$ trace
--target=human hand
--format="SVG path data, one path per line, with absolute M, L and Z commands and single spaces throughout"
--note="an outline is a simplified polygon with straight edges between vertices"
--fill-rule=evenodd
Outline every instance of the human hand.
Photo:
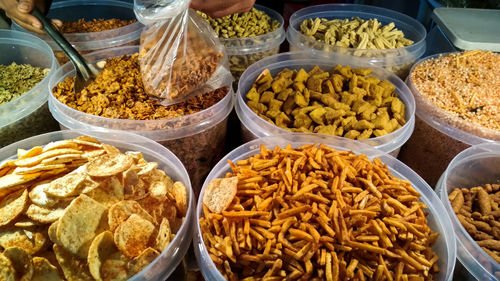
M 0 0 L 0 9 L 4 10 L 7 17 L 8 17 L 24 28 L 38 33 L 43 33 L 42 28 L 43 27 L 40 21 L 30 14 L 36 6 L 40 11 L 45 12 L 47 11 L 52 1 L 38 0 L 19 0 L 19 3 L 15 0 Z M 62 27 L 62 21 L 53 19 L 52 22 L 56 27 Z
M 208 15 L 213 18 L 217 18 L 226 16 L 231 14 L 245 12 L 249 11 L 253 6 L 256 0 L 192 0 L 190 7 L 196 10 L 202 11 Z

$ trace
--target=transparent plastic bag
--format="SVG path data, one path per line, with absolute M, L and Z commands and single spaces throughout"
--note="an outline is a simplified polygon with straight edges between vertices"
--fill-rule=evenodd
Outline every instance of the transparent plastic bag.
M 222 87 L 231 85 L 233 78 L 229 71 L 227 58 L 224 53 L 224 49 L 214 32 L 205 20 L 188 8 L 189 0 L 168 0 L 164 1 L 134 0 L 134 10 L 138 19 L 147 26 L 141 35 L 141 40 L 139 58 L 142 76 L 145 89 L 148 94 L 162 99 L 162 105 L 168 105 L 182 102 L 190 97 L 208 92 Z

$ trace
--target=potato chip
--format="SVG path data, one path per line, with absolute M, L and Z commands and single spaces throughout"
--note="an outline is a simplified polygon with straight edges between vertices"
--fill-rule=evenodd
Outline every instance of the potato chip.
M 62 269 L 65 277 L 68 281 L 95 281 L 90 274 L 86 261 L 81 260 L 74 256 L 63 247 L 54 244 L 53 249 L 57 259 L 58 263 Z
M 51 263 L 48 259 L 41 257 L 33 257 L 33 261 L 32 259 L 33 264 L 34 272 L 33 276 L 31 280 L 34 281 L 62 281 L 61 277 L 59 276 L 58 269 L 54 266 Z
M 0 246 L 4 248 L 14 247 L 18 247 L 24 249 L 29 255 L 33 255 L 40 251 L 46 246 L 47 238 L 41 228 L 34 228 L 30 230 L 22 228 L 16 227 L 9 227 L 0 229 Z
M 225 210 L 230 204 L 234 198 L 237 191 L 238 177 L 230 177 L 232 178 L 215 179 L 207 185 L 204 193 L 203 202 L 207 207 L 211 211 L 218 214 Z
M 10 194 L 0 200 L 0 227 L 8 224 L 13 220 L 17 218 L 24 210 L 27 204 L 28 200 L 28 192 L 25 188 L 24 190 L 20 190 Z
M 79 150 L 66 148 L 62 148 L 60 149 L 56 149 L 47 151 L 42 153 L 42 154 L 32 157 L 23 159 L 19 159 L 14 162 L 16 166 L 21 167 L 31 167 L 36 165 L 40 163 L 42 160 L 56 156 L 66 154 L 80 154 L 84 153 L 80 151 Z
M 165 201 L 167 198 L 167 183 L 166 183 L 162 181 L 154 181 L 156 182 L 152 182 L 149 187 L 150 196 L 156 199 L 161 201 Z M 169 187 L 172 189 L 173 184 Z
M 14 226 L 21 228 L 28 228 L 35 227 L 41 225 L 37 222 L 32 220 L 32 219 L 26 217 L 24 218 L 19 219 L 15 222 Z
M 0 169 L 15 167 L 16 167 L 15 162 L 17 160 L 11 159 L 7 159 L 0 162 Z
M 141 152 L 133 151 L 128 151 L 124 153 L 129 156 L 130 156 L 135 160 L 133 161 L 137 164 L 140 162 L 138 161 L 144 160 L 143 154 Z
M 130 274 L 131 275 L 135 275 L 155 260 L 160 254 L 159 252 L 152 248 L 147 248 L 138 256 L 131 260 L 128 264 L 128 270 Z
M 88 192 L 82 192 L 91 198 L 102 204 L 107 208 L 124 199 L 124 192 L 123 187 L 120 182 L 117 178 L 113 176 L 114 177 L 109 177 L 102 180 L 97 183 L 97 187 Z
M 140 176 L 148 174 L 154 170 L 158 168 L 158 163 L 154 162 L 149 162 L 141 166 L 138 166 L 142 169 L 138 172 L 139 177 Z
M 90 160 L 102 155 L 106 154 L 106 151 L 103 149 L 99 149 L 97 150 L 85 151 L 82 155 L 83 158 Z
M 76 140 L 87 141 L 87 142 L 100 143 L 100 141 L 92 137 L 88 136 L 78 136 L 76 139 Z
M 77 160 L 80 160 L 85 159 L 82 154 L 63 154 L 65 155 L 60 155 L 49 158 L 42 160 L 41 164 L 62 164 L 70 162 Z
M 104 231 L 95 237 L 90 246 L 88 254 L 88 258 L 89 270 L 91 274 L 95 280 L 102 281 L 101 274 L 101 267 L 103 262 L 114 253 L 118 252 L 113 240 L 113 233 L 109 231 Z
M 0 253 L 0 280 L 5 281 L 16 281 L 16 277 L 15 275 L 16 273 L 12 263 L 7 257 Z
M 187 207 L 188 202 L 187 193 L 186 187 L 180 182 L 175 182 L 173 185 L 173 194 L 176 204 L 177 209 L 181 216 L 185 216 L 188 206 Z
M 14 268 L 16 272 L 16 280 L 21 281 L 29 281 L 33 278 L 34 269 L 33 264 L 31 258 L 22 248 L 16 247 L 12 247 L 4 249 L 3 255 L 11 261 Z
M 38 146 L 36 146 L 30 149 L 31 150 L 18 149 L 17 154 L 18 159 L 23 159 L 28 158 L 41 154 L 43 150 L 43 148 Z
M 81 190 L 83 189 L 82 184 L 86 179 L 86 175 L 83 173 L 70 173 L 51 182 L 48 188 L 45 189 L 45 192 L 50 195 L 57 197 L 65 197 L 74 196 L 80 193 Z
M 63 247 L 72 254 L 76 255 L 82 258 L 86 258 L 90 244 L 95 237 L 100 231 L 99 227 L 106 214 L 106 208 L 95 200 L 83 194 L 80 195 L 80 196 L 73 200 L 59 220 L 57 227 L 57 238 Z
M 166 249 L 170 242 L 172 232 L 170 226 L 168 219 L 164 218 L 163 218 L 161 222 L 155 242 L 155 248 L 159 251 L 161 252 Z
M 146 249 L 149 240 L 155 229 L 155 226 L 149 221 L 136 214 L 132 214 L 128 219 L 118 226 L 114 234 L 114 240 L 116 245 L 118 249 L 128 257 L 132 258 L 138 256 L 142 251 Z
M 63 140 L 47 143 L 43 148 L 43 152 L 46 152 L 52 150 L 65 148 L 68 149 L 76 149 L 79 147 L 78 146 L 73 140 L 69 139 L 70 140 Z
M 120 150 L 115 147 L 111 145 L 106 144 L 102 144 L 102 149 L 103 147 L 105 151 L 109 154 L 121 154 Z
M 119 252 L 113 254 L 107 259 L 103 263 L 101 267 L 101 278 L 104 280 L 123 281 L 128 280 L 130 276 L 129 276 L 128 272 L 127 267 L 129 260 L 126 256 Z
M 69 166 L 65 166 L 64 168 L 56 169 L 44 172 L 44 173 L 40 175 L 39 180 L 44 180 L 53 178 L 55 176 L 61 175 L 71 170 L 67 167 Z
M 30 167 L 17 167 L 13 172 L 20 175 L 36 173 L 37 172 L 48 171 L 62 168 L 66 168 L 64 164 L 52 164 L 54 165 L 48 164 L 44 164 L 40 163 L 40 164 Z
M 38 222 L 45 224 L 51 223 L 59 219 L 64 213 L 67 207 L 71 200 L 67 200 L 57 203 L 59 204 L 49 207 L 45 207 L 39 206 L 35 204 L 31 204 L 26 211 L 26 215 L 31 219 Z
M 2 197 L 12 192 L 24 187 L 24 186 L 21 185 L 29 182 L 39 177 L 40 176 L 39 172 L 34 174 L 22 175 L 15 174 L 11 174 L 0 177 L 0 197 Z
M 57 237 L 57 228 L 59 221 L 60 220 L 56 220 L 56 221 L 52 223 L 49 227 L 47 233 L 48 231 L 48 236 L 51 241 L 56 244 L 61 244 Z
M 139 182 L 139 180 L 136 167 L 132 166 L 132 167 L 125 171 L 122 178 L 123 179 L 124 193 L 127 194 L 133 194 L 134 192 L 134 188 Z
M 58 203 L 60 198 L 54 197 L 46 193 L 46 190 L 49 186 L 51 181 L 43 181 L 34 186 L 29 193 L 29 195 L 30 201 L 39 206 L 46 207 L 51 207 Z
M 133 158 L 129 156 L 122 154 L 113 154 L 111 155 L 107 154 L 98 157 L 89 162 L 86 167 L 86 173 L 91 176 L 98 177 L 102 177 L 115 175 L 124 171 L 128 169 L 132 166 L 133 162 Z
M 140 204 L 135 201 L 129 200 L 124 200 L 115 204 L 109 208 L 108 213 L 108 224 L 111 231 L 115 231 L 115 229 L 132 215 L 132 214 L 136 214 L 145 219 L 153 223 L 153 218 L 147 211 L 142 208 Z
M 97 148 L 102 148 L 102 144 L 88 141 L 85 140 L 75 139 L 73 141 L 78 144 L 80 145 L 92 147 Z

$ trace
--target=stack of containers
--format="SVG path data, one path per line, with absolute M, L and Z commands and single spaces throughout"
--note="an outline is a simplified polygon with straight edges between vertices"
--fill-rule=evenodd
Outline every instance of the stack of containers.
M 287 30 L 287 39 L 290 44 L 290 50 L 311 50 L 329 53 L 337 53 L 352 57 L 358 57 L 366 63 L 372 63 L 379 67 L 385 68 L 399 76 L 400 78 L 405 79 L 411 66 L 425 53 L 426 47 L 425 36 L 426 38 L 426 31 L 422 24 L 416 20 L 403 14 L 387 9 L 370 6 L 351 4 L 330 4 L 307 7 L 296 12 L 290 17 L 290 24 Z M 396 28 L 402 31 L 407 39 L 414 41 L 412 45 L 402 48 L 378 50 L 366 50 L 328 45 L 327 43 L 319 42 L 301 33 L 300 26 L 302 22 L 309 19 L 324 18 L 328 20 L 339 19 L 350 19 L 353 17 L 357 17 L 365 20 L 376 19 L 384 25 L 394 22 Z
M 113 0 L 92 0 L 88 1 L 84 0 L 54 1 L 46 17 L 50 18 L 59 19 L 63 21 L 77 21 L 82 18 L 87 21 L 95 19 L 110 19 L 131 20 L 136 18 L 133 9 L 133 4 L 125 1 Z M 143 25 L 137 21 L 127 26 L 99 32 L 77 33 L 65 34 L 65 37 L 79 52 L 84 54 L 110 48 L 129 45 L 138 45 Z M 57 59 L 61 65 L 69 60 L 66 56 L 55 42 L 46 35 L 34 34 L 49 44 L 52 49 L 55 53 Z M 12 23 L 12 29 L 23 31 L 27 31 L 15 23 Z
M 277 73 L 286 68 L 292 70 L 299 70 L 303 68 L 307 71 L 311 70 L 316 65 L 325 71 L 329 71 L 337 65 L 349 65 L 352 67 L 370 67 L 373 71 L 372 75 L 382 80 L 387 80 L 395 86 L 398 96 L 405 105 L 405 116 L 406 124 L 392 133 L 383 136 L 359 141 L 397 157 L 401 146 L 406 142 L 413 132 L 414 126 L 415 101 L 410 91 L 404 82 L 395 75 L 384 69 L 368 64 L 362 60 L 338 54 L 333 54 L 327 57 L 323 57 L 306 51 L 304 52 L 292 52 L 279 54 L 262 60 L 254 64 L 247 69 L 242 76 L 239 83 L 236 100 L 235 110 L 241 122 L 242 137 L 244 142 L 263 137 L 286 133 L 288 131 L 268 122 L 260 117 L 251 110 L 246 103 L 246 95 L 259 75 L 267 68 L 273 76 Z
M 16 31 L 0 30 L 0 53 L 3 54 L 0 58 L 0 65 L 9 65 L 14 62 L 17 64 L 28 64 L 37 67 L 50 69 L 46 77 L 29 91 L 16 99 L 4 104 L 0 104 L 0 147 L 5 146 L 16 141 L 39 134 L 53 131 L 58 129 L 57 122 L 52 118 L 47 105 L 47 94 L 46 89 L 50 79 L 56 70 L 57 63 L 50 48 L 46 43 L 32 35 Z
M 144 136 L 158 142 L 168 148 L 182 161 L 189 173 L 194 190 L 198 192 L 205 177 L 213 166 L 222 155 L 227 131 L 227 118 L 233 107 L 233 94 L 232 90 L 218 103 L 200 112 L 176 118 L 156 120 L 135 120 L 107 118 L 89 114 L 76 110 L 62 103 L 53 96 L 52 89 L 67 77 L 74 77 L 76 72 L 73 65 L 68 63 L 58 69 L 50 81 L 46 89 L 49 93 L 49 108 L 55 119 L 59 122 L 61 129 L 79 129 L 88 130 L 93 129 L 102 131 L 113 130 L 119 130 L 131 132 Z M 91 63 L 101 61 L 107 58 L 117 57 L 137 53 L 139 50 L 138 46 L 130 46 L 111 49 L 105 51 L 97 52 L 83 56 Z
M 500 142 L 495 143 L 485 143 L 473 146 L 459 153 L 451 162 L 436 186 L 436 190 L 442 201 L 453 225 L 452 231 L 456 233 L 457 247 L 457 256 L 459 260 L 472 276 L 465 278 L 466 276 L 459 280 L 500 280 L 500 264 L 494 260 L 477 244 L 458 219 L 447 196 L 456 188 L 463 188 L 467 189 L 488 184 L 500 184 Z
M 91 136 L 103 143 L 115 146 L 123 152 L 130 151 L 134 151 L 141 152 L 145 160 L 157 162 L 159 169 L 166 171 L 173 180 L 182 182 L 186 186 L 187 205 L 188 207 L 185 218 L 175 237 L 164 251 L 146 267 L 141 271 L 128 280 L 133 281 L 156 280 L 165 280 L 168 276 L 172 274 L 181 261 L 190 246 L 192 235 L 192 216 L 194 209 L 194 196 L 187 172 L 180 161 L 172 152 L 151 140 L 134 134 L 123 132 L 100 132 L 87 129 L 83 131 L 75 130 L 69 130 L 49 133 L 32 137 L 18 142 L 5 147 L 0 150 L 0 162 L 7 159 L 17 158 L 17 148 L 30 149 L 35 146 L 43 146 L 51 142 L 75 138 L 79 136 Z
M 456 258 L 456 246 L 454 233 L 448 230 L 452 227 L 450 219 L 445 213 L 443 205 L 432 188 L 414 172 L 405 165 L 393 157 L 381 151 L 361 143 L 337 137 L 328 138 L 311 134 L 297 134 L 291 135 L 287 134 L 257 139 L 240 146 L 224 157 L 212 170 L 205 181 L 198 200 L 195 223 L 194 244 L 195 253 L 203 275 L 206 280 L 222 281 L 226 280 L 218 270 L 211 258 L 204 242 L 200 227 L 200 219 L 203 215 L 203 197 L 208 183 L 217 178 L 224 178 L 227 173 L 232 171 L 228 161 L 235 163 L 239 160 L 247 159 L 260 152 L 260 146 L 265 145 L 268 149 L 277 146 L 283 148 L 290 144 L 292 148 L 313 144 L 323 144 L 338 150 L 348 150 L 358 154 L 366 154 L 369 159 L 379 158 L 382 162 L 388 166 L 390 172 L 397 177 L 410 181 L 412 185 L 421 195 L 421 201 L 427 205 L 429 215 L 427 219 L 432 230 L 439 233 L 439 238 L 433 248 L 439 257 L 438 264 L 440 272 L 434 280 L 443 281 L 452 281 Z

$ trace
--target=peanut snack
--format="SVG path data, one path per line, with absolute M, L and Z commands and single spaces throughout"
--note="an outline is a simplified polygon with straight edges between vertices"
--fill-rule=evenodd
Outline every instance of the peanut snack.
M 410 182 L 394 177 L 378 158 L 371 162 L 365 155 L 356 155 L 351 152 L 336 150 L 324 145 L 306 145 L 296 148 L 289 145 L 285 148 L 275 147 L 272 151 L 261 145 L 260 153 L 247 159 L 229 163 L 232 173 L 227 173 L 225 179 L 216 179 L 206 187 L 207 191 L 204 195 L 203 215 L 200 219 L 200 226 L 204 243 L 213 262 L 224 277 L 228 280 L 434 280 L 434 276 L 439 270 L 437 263 L 438 257 L 432 248 L 439 235 L 431 230 L 427 223 L 426 205 L 419 201 L 420 194 L 412 187 Z

